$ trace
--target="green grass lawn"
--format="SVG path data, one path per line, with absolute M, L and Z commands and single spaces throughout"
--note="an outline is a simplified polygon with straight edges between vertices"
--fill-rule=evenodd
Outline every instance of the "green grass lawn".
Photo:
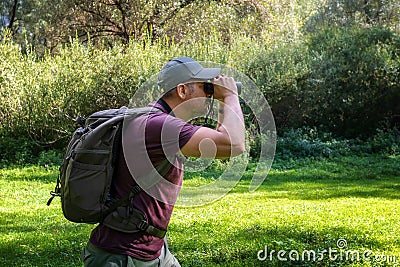
M 251 170 L 247 171 L 244 177 L 231 192 L 219 200 L 207 205 L 198 207 L 176 207 L 170 224 L 168 236 L 170 248 L 184 266 L 395 266 L 400 263 L 400 157 L 375 156 L 342 157 L 325 160 L 306 160 L 275 163 L 267 178 L 257 191 L 249 193 Z M 53 189 L 57 174 L 57 168 L 27 167 L 0 169 L 0 266 L 81 266 L 79 255 L 82 248 L 86 243 L 93 225 L 71 223 L 63 218 L 59 199 L 54 200 L 50 207 L 45 206 L 49 196 L 49 191 Z M 188 175 L 184 185 L 190 187 L 208 182 L 219 173 L 207 172 L 203 174 Z

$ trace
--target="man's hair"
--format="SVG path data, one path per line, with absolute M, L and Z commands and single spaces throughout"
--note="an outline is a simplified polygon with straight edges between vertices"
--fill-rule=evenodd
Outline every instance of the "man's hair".
M 164 99 L 168 99 L 172 98 L 175 93 L 175 92 L 177 88 L 177 87 L 174 88 L 165 93 L 162 97 Z

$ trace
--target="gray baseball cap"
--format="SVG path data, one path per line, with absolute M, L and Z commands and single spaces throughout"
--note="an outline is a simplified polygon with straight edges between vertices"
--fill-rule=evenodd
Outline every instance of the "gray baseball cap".
M 180 84 L 184 83 L 197 81 L 204 82 L 216 77 L 220 74 L 221 70 L 220 68 L 203 68 L 198 62 L 191 58 L 187 57 L 178 57 L 180 58 L 171 59 L 161 70 L 158 75 L 158 85 L 161 90 L 163 94 L 175 88 Z

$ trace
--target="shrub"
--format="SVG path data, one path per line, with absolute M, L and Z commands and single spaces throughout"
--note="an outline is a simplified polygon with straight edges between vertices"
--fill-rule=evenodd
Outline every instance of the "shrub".
M 335 138 L 333 134 L 320 131 L 315 128 L 302 127 L 297 129 L 291 129 L 284 132 L 278 137 L 277 141 L 275 158 L 279 161 L 285 160 L 302 159 L 309 158 L 314 159 L 327 158 L 339 156 L 371 154 L 394 155 L 400 155 L 400 131 L 395 128 L 385 131 L 381 130 L 377 130 L 376 134 L 366 139 L 357 138 L 353 139 Z
M 358 146 L 354 146 L 353 150 L 357 150 L 366 153 L 377 153 L 391 155 L 400 155 L 400 131 L 395 128 L 389 130 L 383 131 L 385 130 L 377 130 L 377 133 L 373 136 L 369 138 L 366 142 L 361 142 Z
M 393 122 L 393 118 L 400 113 L 400 60 L 400 37 L 389 30 L 377 28 L 364 29 L 360 28 L 351 28 L 335 29 L 331 28 L 311 36 L 308 45 L 311 56 L 309 77 L 303 88 L 305 113 L 307 114 L 306 124 L 320 127 L 326 131 L 333 132 L 339 135 L 353 138 L 359 136 L 370 136 L 386 121 Z
M 274 113 L 277 129 L 290 128 L 298 128 L 303 126 L 316 127 L 324 131 L 334 133 L 339 136 L 353 138 L 360 136 L 364 138 L 373 135 L 376 129 L 387 125 L 391 126 L 399 126 L 400 102 L 400 36 L 386 29 L 374 28 L 367 29 L 359 28 L 328 28 L 323 31 L 310 35 L 301 42 L 297 42 L 281 45 L 272 49 L 261 49 L 259 53 L 250 59 L 246 73 L 255 80 L 257 84 L 263 91 Z
M 58 150 L 50 150 L 48 151 L 41 151 L 39 154 L 37 161 L 37 165 L 42 166 L 48 167 L 53 166 L 59 166 L 61 165 L 64 154 L 64 151 Z
M 349 149 L 347 145 L 346 141 L 335 140 L 331 134 L 318 132 L 315 128 L 299 128 L 297 129 L 291 129 L 283 133 L 277 140 L 276 157 L 280 159 L 312 158 L 318 158 L 331 157 L 346 153 Z
M 35 163 L 35 159 L 41 148 L 35 143 L 30 139 L 24 136 L 16 138 L 10 137 L 0 137 L 0 151 L 3 151 L 0 155 L 0 167 L 12 164 L 16 164 L 20 165 L 31 164 Z
M 299 43 L 285 44 L 270 50 L 259 50 L 259 53 L 251 60 L 246 72 L 250 77 L 254 79 L 257 85 L 263 92 L 273 112 L 277 128 L 297 128 L 303 126 L 303 117 L 306 115 L 302 106 L 304 96 L 302 94 L 304 83 L 308 76 L 310 71 L 308 65 L 308 49 L 303 43 Z

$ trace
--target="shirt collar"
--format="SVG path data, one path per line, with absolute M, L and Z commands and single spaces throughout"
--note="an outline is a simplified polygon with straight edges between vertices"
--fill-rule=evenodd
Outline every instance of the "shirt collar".
M 175 117 L 175 115 L 172 110 L 171 108 L 164 99 L 160 98 L 156 103 L 154 106 L 154 107 L 158 108 L 164 112 L 170 114 L 170 115 Z

